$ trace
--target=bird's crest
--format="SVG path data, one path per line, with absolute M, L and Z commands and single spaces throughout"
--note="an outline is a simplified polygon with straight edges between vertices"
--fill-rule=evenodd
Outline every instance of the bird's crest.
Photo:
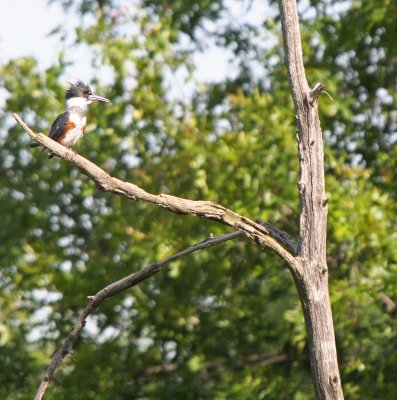
M 69 87 L 66 92 L 65 97 L 66 100 L 76 97 L 83 97 L 88 98 L 92 93 L 91 89 L 90 88 L 86 83 L 79 79 L 76 83 L 68 82 L 70 86 Z

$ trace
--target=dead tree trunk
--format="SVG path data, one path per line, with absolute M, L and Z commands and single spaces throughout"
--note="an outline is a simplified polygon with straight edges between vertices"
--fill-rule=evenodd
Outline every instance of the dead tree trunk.
M 195 201 L 164 194 L 152 194 L 132 183 L 122 181 L 109 175 L 96 165 L 40 133 L 33 132 L 17 114 L 12 114 L 18 123 L 24 128 L 31 138 L 44 146 L 53 153 L 72 163 L 104 190 L 135 201 L 146 201 L 178 214 L 186 214 L 217 221 L 244 233 L 253 240 L 277 253 L 288 265 L 295 281 L 302 304 L 307 330 L 316 400 L 342 400 L 343 396 L 337 360 L 334 332 L 328 286 L 328 270 L 326 262 L 326 231 L 328 203 L 325 193 L 323 139 L 318 114 L 318 99 L 325 87 L 319 84 L 311 91 L 307 82 L 304 69 L 297 11 L 295 0 L 279 0 L 285 48 L 285 56 L 290 86 L 295 108 L 300 167 L 300 177 L 299 188 L 301 209 L 300 216 L 300 237 L 298 243 L 286 233 L 267 223 L 260 224 L 221 205 L 208 201 Z M 36 399 L 42 397 L 55 371 L 74 344 L 83 326 L 86 315 L 97 306 L 95 298 L 92 304 L 84 310 L 61 351 L 56 353 L 38 391 Z M 136 273 L 105 289 L 107 297 L 109 287 L 116 287 L 115 293 L 119 293 L 120 282 L 130 284 L 132 279 L 136 279 Z M 207 247 L 204 242 L 199 247 Z
M 301 209 L 300 218 L 300 246 L 296 259 L 300 265 L 299 274 L 293 272 L 303 309 L 307 330 L 313 381 L 315 389 L 316 399 L 343 399 L 343 395 L 338 366 L 334 332 L 328 286 L 328 270 L 326 260 L 326 232 L 328 201 L 325 194 L 324 171 L 324 155 L 322 133 L 318 113 L 318 98 L 324 90 L 324 86 L 318 85 L 311 91 L 306 79 L 303 61 L 297 9 L 295 0 L 279 0 L 284 41 L 285 59 L 288 71 L 289 82 L 295 108 L 295 115 L 297 122 L 297 136 L 300 166 L 300 175 L 299 188 Z

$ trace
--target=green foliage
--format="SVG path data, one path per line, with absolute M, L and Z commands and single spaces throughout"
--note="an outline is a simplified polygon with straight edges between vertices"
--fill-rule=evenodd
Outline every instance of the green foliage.
M 278 25 L 267 19 L 260 27 L 228 20 L 228 5 L 220 1 L 141 1 L 129 14 L 114 1 L 84 0 L 59 2 L 92 18 L 76 30 L 77 43 L 89 46 L 95 55 L 93 84 L 99 94 L 112 99 L 112 105 L 92 105 L 85 137 L 74 149 L 118 178 L 136 183 L 151 192 L 164 192 L 189 198 L 214 200 L 250 218 L 266 220 L 295 235 L 299 235 L 297 182 L 299 178 L 293 108 L 281 52 L 281 37 Z M 299 302 L 290 274 L 280 260 L 247 239 L 241 239 L 183 258 L 140 286 L 104 303 L 89 320 L 88 327 L 49 388 L 48 399 L 207 399 L 312 399 L 312 390 L 304 324 Z M 69 164 L 58 159 L 47 160 L 46 154 L 28 149 L 28 138 L 10 119 L 9 112 L 18 111 L 34 129 L 44 132 L 62 107 L 62 78 L 68 78 L 68 63 L 63 53 L 50 69 L 41 71 L 33 58 L 16 59 L 0 67 L 0 83 L 8 95 L 0 120 L 0 228 L 0 398 L 31 399 L 53 353 L 62 345 L 87 297 L 115 280 L 213 234 L 226 233 L 227 229 L 213 222 L 171 214 L 147 204 L 132 202 L 98 191 L 92 182 Z M 302 32 L 308 77 L 312 85 L 318 81 L 325 83 L 335 102 L 323 96 L 320 105 L 326 142 L 327 191 L 330 202 L 328 251 L 335 327 L 346 399 L 394 399 L 396 366 L 395 312 L 385 306 L 385 299 L 397 300 L 395 145 L 396 117 L 394 109 L 396 44 L 392 37 L 397 7 L 390 2 L 355 2 L 348 8 L 341 2 L 316 1 L 302 12 Z M 210 37 L 233 54 L 234 75 L 219 82 L 207 83 L 197 82 L 192 54 L 205 46 L 205 25 L 215 26 Z M 192 88 L 182 99 L 174 94 L 176 85 Z M 112 85 L 100 85 L 105 70 L 112 76 Z M 286 360 L 268 364 L 274 355 L 284 355 Z M 188 50 L 180 44 L 188 39 Z

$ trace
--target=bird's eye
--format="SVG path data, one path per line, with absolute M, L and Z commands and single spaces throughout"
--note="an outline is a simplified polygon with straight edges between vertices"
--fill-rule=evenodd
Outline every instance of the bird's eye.
M 92 92 L 90 91 L 88 91 L 88 95 L 92 95 Z

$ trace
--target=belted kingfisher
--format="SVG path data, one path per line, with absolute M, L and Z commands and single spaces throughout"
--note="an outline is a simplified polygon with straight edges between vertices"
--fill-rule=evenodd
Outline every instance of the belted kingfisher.
M 86 125 L 86 114 L 88 105 L 95 101 L 110 102 L 110 100 L 100 96 L 93 94 L 88 85 L 79 79 L 75 84 L 71 83 L 65 95 L 65 105 L 66 111 L 58 116 L 53 123 L 48 136 L 65 147 L 70 148 L 83 136 Z M 30 143 L 31 148 L 41 146 L 39 143 Z M 54 153 L 50 153 L 49 158 L 54 157 Z

